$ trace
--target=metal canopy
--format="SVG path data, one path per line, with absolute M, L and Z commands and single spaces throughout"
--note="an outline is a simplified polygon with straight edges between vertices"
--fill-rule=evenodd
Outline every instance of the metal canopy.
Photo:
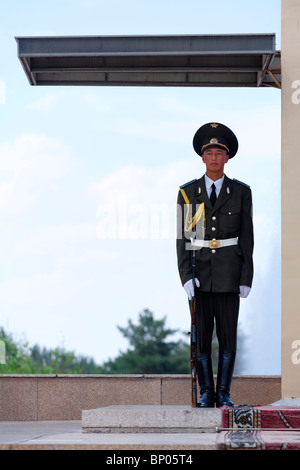
M 252 34 L 250 35 L 200 35 L 168 36 L 123 36 L 45 37 L 17 37 L 18 55 L 31 85 L 143 86 L 227 87 L 258 87 L 267 86 L 281 88 L 281 71 L 280 52 L 276 51 L 275 34 Z

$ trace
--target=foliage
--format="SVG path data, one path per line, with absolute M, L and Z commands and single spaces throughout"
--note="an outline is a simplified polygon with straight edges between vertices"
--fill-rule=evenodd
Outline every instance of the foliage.
M 0 339 L 5 342 L 6 360 L 6 364 L 0 366 L 1 373 L 10 374 L 26 374 L 37 373 L 38 371 L 35 365 L 30 356 L 30 349 L 27 342 L 20 342 L 18 343 L 14 341 L 11 335 L 6 333 L 3 328 L 0 328 Z
M 155 320 L 152 313 L 147 309 L 139 314 L 139 321 L 136 326 L 130 319 L 126 328 L 118 327 L 119 330 L 128 341 L 131 347 L 125 353 L 121 353 L 116 359 L 106 362 L 103 366 L 103 373 L 126 374 L 130 373 L 137 374 L 156 374 L 172 374 L 189 373 L 189 364 L 190 358 L 189 345 L 182 340 L 174 341 L 167 341 L 168 337 L 174 335 L 177 331 L 165 327 L 166 318 L 159 320 Z
M 178 334 L 178 330 L 171 329 L 166 327 L 166 318 L 155 320 L 151 311 L 146 309 L 140 312 L 137 325 L 129 319 L 127 327 L 117 327 L 122 334 L 128 341 L 130 346 L 126 352 L 120 352 L 116 359 L 111 359 L 101 365 L 97 365 L 92 358 L 81 356 L 76 356 L 74 352 L 69 352 L 61 347 L 50 349 L 36 345 L 30 347 L 26 341 L 17 341 L 13 339 L 12 335 L 7 333 L 0 326 L 0 340 L 4 341 L 6 350 L 6 364 L 0 366 L 0 373 L 5 374 L 190 374 L 190 346 L 187 332 L 182 334 L 184 339 L 170 341 L 168 338 Z M 212 354 L 215 374 L 217 370 L 218 343 L 214 333 L 212 348 Z M 238 362 L 234 372 L 237 374 L 240 366 Z M 240 351 L 238 357 L 242 356 Z
M 6 364 L 0 366 L 0 373 L 5 374 L 73 374 L 100 373 L 100 368 L 95 363 L 93 359 L 80 356 L 76 358 L 75 353 L 66 351 L 62 348 L 48 349 L 35 345 L 31 349 L 26 341 L 15 341 L 10 334 L 6 333 L 3 328 L 0 328 L 0 339 L 5 342 L 6 356 Z

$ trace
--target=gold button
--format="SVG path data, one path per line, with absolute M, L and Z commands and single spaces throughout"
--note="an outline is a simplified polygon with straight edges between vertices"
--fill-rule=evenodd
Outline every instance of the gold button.
M 215 254 L 216 252 L 217 251 L 213 249 L 212 252 L 212 254 Z
M 212 227 L 212 231 L 215 231 L 217 229 L 214 227 Z
M 213 216 L 212 219 L 214 222 L 216 220 L 216 216 Z

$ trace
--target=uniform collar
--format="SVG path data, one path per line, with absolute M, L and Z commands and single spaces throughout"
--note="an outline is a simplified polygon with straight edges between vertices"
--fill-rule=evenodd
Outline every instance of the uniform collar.
M 224 174 L 222 178 L 219 181 L 223 179 L 220 192 L 214 207 L 212 207 L 208 194 L 210 194 L 206 188 L 206 175 L 201 177 L 198 184 L 195 188 L 196 196 L 197 200 L 204 203 L 209 208 L 214 212 L 215 211 L 231 198 L 232 192 L 232 180 L 230 179 Z M 211 179 L 211 185 L 213 182 Z
M 224 173 L 223 176 L 221 178 L 215 181 L 214 181 L 205 174 L 204 176 L 205 180 L 205 183 L 207 194 L 210 194 L 210 189 L 213 183 L 214 185 L 215 183 L 217 197 L 219 194 L 225 177 Z

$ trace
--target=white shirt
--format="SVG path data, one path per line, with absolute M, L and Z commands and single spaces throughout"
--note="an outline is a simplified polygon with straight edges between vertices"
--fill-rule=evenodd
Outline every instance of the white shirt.
M 205 181 L 206 189 L 209 199 L 211 194 L 212 188 L 212 184 L 215 184 L 216 192 L 216 197 L 218 197 L 224 180 L 225 175 L 221 176 L 223 177 L 219 179 L 215 181 L 214 181 L 211 179 L 205 174 Z

